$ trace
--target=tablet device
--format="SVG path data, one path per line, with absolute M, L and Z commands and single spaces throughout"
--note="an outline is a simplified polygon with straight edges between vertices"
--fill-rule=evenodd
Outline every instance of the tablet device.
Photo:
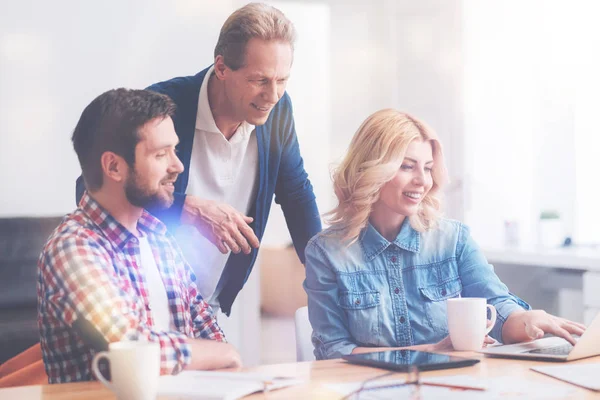
M 351 363 L 370 366 L 403 372 L 408 372 L 411 366 L 415 366 L 421 371 L 456 368 L 474 365 L 480 361 L 477 359 L 471 359 L 442 354 L 431 353 L 412 350 L 395 350 L 389 351 L 346 355 L 341 358 Z

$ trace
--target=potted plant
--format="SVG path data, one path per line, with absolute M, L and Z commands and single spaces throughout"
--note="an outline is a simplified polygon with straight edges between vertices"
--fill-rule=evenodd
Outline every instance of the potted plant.
M 543 210 L 540 214 L 538 228 L 538 232 L 539 246 L 549 248 L 562 246 L 564 235 L 560 214 L 555 210 Z

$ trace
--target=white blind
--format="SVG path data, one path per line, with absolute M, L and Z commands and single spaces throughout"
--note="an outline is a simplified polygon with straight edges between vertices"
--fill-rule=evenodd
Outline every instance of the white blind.
M 469 200 L 466 219 L 483 245 L 493 246 L 504 243 L 504 221 L 512 221 L 518 224 L 520 241 L 522 245 L 536 244 L 538 233 L 538 218 L 542 211 L 556 211 L 561 215 L 562 236 L 572 236 L 577 243 L 600 242 L 600 193 L 597 161 L 600 155 L 600 127 L 596 116 L 600 108 L 600 51 L 600 27 L 593 18 L 600 13 L 600 3 L 584 1 L 524 1 L 482 2 L 475 0 L 464 0 L 465 82 L 465 126 Z

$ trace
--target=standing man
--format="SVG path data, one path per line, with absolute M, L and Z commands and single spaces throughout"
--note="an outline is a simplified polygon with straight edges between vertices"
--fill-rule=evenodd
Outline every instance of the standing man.
M 268 5 L 251 3 L 234 12 L 223 25 L 214 53 L 214 64 L 194 76 L 180 77 L 152 85 L 148 89 L 168 95 L 178 106 L 173 119 L 180 142 L 177 151 L 186 169 L 175 182 L 175 202 L 166 212 L 151 207 L 151 212 L 173 229 L 182 224 L 194 226 L 199 234 L 180 245 L 194 250 L 185 254 L 197 273 L 200 292 L 213 305 L 229 315 L 232 303 L 248 278 L 256 259 L 259 242 L 263 235 L 273 198 L 282 208 L 298 255 L 304 263 L 304 250 L 308 240 L 322 229 L 311 183 L 304 168 L 295 130 L 291 101 L 285 90 L 293 60 L 295 29 L 282 12 Z M 78 194 L 83 193 L 83 185 L 78 180 Z
M 170 207 L 174 201 L 173 184 L 184 167 L 174 152 L 178 141 L 171 117 L 175 106 L 168 97 L 151 91 L 118 89 L 103 93 L 85 108 L 71 138 L 82 169 L 86 188 L 78 207 L 74 212 L 66 216 L 50 237 L 41 254 L 38 265 L 38 319 L 44 363 L 50 384 L 92 380 L 91 362 L 96 351 L 106 348 L 107 343 L 125 340 L 146 340 L 160 343 L 162 375 L 176 373 L 184 369 L 214 369 L 241 366 L 240 355 L 226 340 L 209 306 L 198 293 L 193 275 L 173 237 L 168 233 L 164 224 L 143 209 L 151 207 L 160 208 Z

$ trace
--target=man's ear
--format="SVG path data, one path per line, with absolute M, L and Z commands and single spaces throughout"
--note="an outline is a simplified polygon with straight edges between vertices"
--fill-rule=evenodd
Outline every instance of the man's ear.
M 214 72 L 216 76 L 219 80 L 221 80 L 225 79 L 225 75 L 228 68 L 225 64 L 224 59 L 222 55 L 218 55 L 215 57 L 214 66 Z
M 101 159 L 101 164 L 104 176 L 109 179 L 115 182 L 124 182 L 127 176 L 129 171 L 129 167 L 125 160 L 121 156 L 109 151 L 107 151 L 102 154 Z

